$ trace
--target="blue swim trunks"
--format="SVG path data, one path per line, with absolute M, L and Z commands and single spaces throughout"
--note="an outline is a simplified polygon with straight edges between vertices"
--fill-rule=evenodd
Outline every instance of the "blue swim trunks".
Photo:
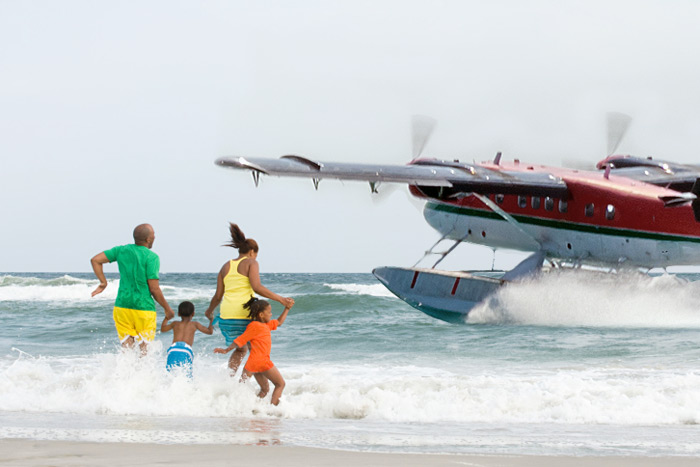
M 222 319 L 217 316 L 213 322 L 218 325 L 220 330 L 225 339 L 227 345 L 229 346 L 233 343 L 234 339 L 244 333 L 251 320 L 247 319 Z
M 184 367 L 186 373 L 190 378 L 192 376 L 193 352 L 191 346 L 184 342 L 180 341 L 172 344 L 167 351 L 167 370 L 169 371 L 176 367 Z

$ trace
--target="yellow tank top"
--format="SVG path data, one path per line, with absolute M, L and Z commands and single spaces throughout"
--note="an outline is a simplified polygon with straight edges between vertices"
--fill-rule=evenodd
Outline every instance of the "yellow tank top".
M 220 318 L 225 319 L 249 319 L 248 310 L 243 308 L 243 304 L 250 300 L 254 293 L 248 277 L 238 273 L 237 268 L 240 262 L 245 258 L 238 260 L 231 260 L 228 274 L 223 278 L 224 286 L 224 293 L 220 308 Z

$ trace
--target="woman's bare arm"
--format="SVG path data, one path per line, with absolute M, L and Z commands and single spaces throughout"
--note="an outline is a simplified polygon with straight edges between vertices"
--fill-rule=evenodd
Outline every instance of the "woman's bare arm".
M 204 314 L 208 319 L 212 320 L 214 310 L 221 302 L 225 291 L 224 286 L 223 278 L 228 274 L 230 267 L 230 263 L 228 262 L 223 265 L 217 277 L 217 286 L 216 291 L 214 295 L 211 300 L 210 304 Z
M 251 259 L 248 271 L 248 276 L 251 286 L 256 293 L 266 298 L 279 302 L 285 307 L 293 305 L 294 301 L 290 298 L 285 298 L 271 291 L 261 284 L 259 273 L 259 265 L 257 261 Z

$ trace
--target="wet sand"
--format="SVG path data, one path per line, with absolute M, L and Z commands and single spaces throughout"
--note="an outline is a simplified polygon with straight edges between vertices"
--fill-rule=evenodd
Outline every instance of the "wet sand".
M 631 467 L 663 466 L 668 467 L 700 466 L 700 458 L 680 457 L 623 457 L 501 456 L 371 453 L 282 446 L 220 445 L 181 445 L 114 443 L 98 443 L 7 439 L 0 441 L 0 466 L 55 466 L 59 467 L 74 466 L 189 466 L 196 465 L 219 466 L 331 466 L 335 467 L 410 466 L 530 467 L 574 467 L 578 466 Z

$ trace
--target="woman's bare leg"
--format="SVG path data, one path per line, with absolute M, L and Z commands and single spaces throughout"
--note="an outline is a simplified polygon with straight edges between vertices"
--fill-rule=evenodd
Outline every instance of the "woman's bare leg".
M 255 374 L 257 380 L 258 375 L 264 376 L 267 379 L 272 382 L 275 387 L 274 388 L 271 398 L 271 403 L 274 405 L 278 405 L 284 388 L 286 384 L 282 376 L 277 368 L 274 367 L 264 372 Z

